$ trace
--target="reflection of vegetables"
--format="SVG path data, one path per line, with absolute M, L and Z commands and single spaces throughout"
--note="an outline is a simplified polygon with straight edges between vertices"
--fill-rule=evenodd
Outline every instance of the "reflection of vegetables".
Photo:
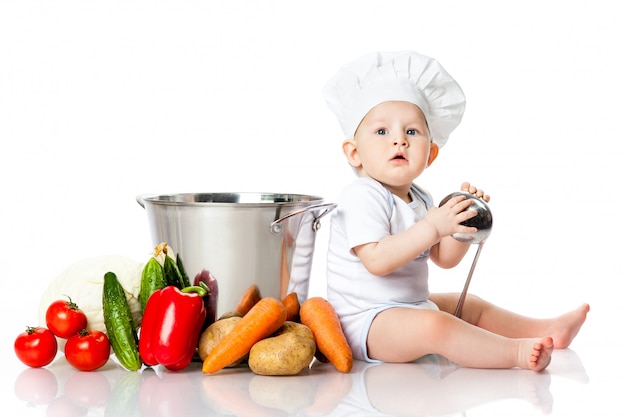
M 140 416 L 139 401 L 142 378 L 149 373 L 145 371 L 140 372 L 124 372 L 115 382 L 110 397 L 109 401 L 106 402 L 104 410 L 104 417 L 133 416 Z
M 337 315 L 331 304 L 325 299 L 321 297 L 313 297 L 304 301 L 300 309 L 301 322 L 312 330 L 316 340 L 318 348 L 325 357 L 341 372 L 350 372 L 353 362 L 352 352 L 347 342 Z
M 103 277 L 105 273 L 111 271 L 115 273 L 122 286 L 133 316 L 134 323 L 137 327 L 141 321 L 141 308 L 138 299 L 141 282 L 142 264 L 126 257 L 114 255 L 86 258 L 71 265 L 53 280 L 42 296 L 39 307 L 39 317 L 40 325 L 45 326 L 45 316 L 47 308 L 56 300 L 65 298 L 69 296 L 81 309 L 87 317 L 87 329 L 106 331 L 103 319 L 102 300 Z M 58 345 L 61 350 L 62 345 Z
M 304 416 L 308 417 L 333 415 L 330 413 L 315 413 L 311 408 L 314 403 L 317 388 L 316 379 L 310 374 L 305 378 L 273 378 L 270 384 L 264 376 L 256 376 L 252 377 L 248 385 L 248 389 L 250 397 L 259 407 L 263 406 L 274 411 L 274 416 Z M 329 374 L 324 375 L 330 378 Z M 309 413 L 305 411 L 313 411 Z
M 205 373 L 213 373 L 218 371 L 229 365 L 249 352 L 253 345 L 260 340 L 268 336 L 278 329 L 285 322 L 286 316 L 286 310 L 282 302 L 272 297 L 264 297 L 252 307 L 248 313 L 242 317 L 235 328 L 222 340 L 204 360 L 202 370 Z
M 174 286 L 168 286 L 151 294 L 146 306 L 139 344 L 140 355 L 145 364 L 152 366 L 160 364 L 171 370 L 178 370 L 186 368 L 193 358 L 206 313 L 202 297 L 207 293 L 206 288 L 198 286 L 188 287 L 181 290 Z
M 15 380 L 13 388 L 16 397 L 23 402 L 28 404 L 29 408 L 35 406 L 48 404 L 56 398 L 59 390 L 59 382 L 55 374 L 49 370 L 41 367 L 37 368 L 33 368 L 29 367 L 20 372 Z M 56 354 L 56 347 L 53 352 Z
M 49 407 L 47 408 L 46 417 L 57 417 L 86 416 L 90 414 L 93 409 L 99 409 L 105 405 L 110 399 L 111 391 L 111 387 L 107 378 L 103 372 L 72 372 L 64 383 L 61 397 L 69 400 L 71 404 L 79 407 L 78 409 L 83 411 L 77 414 L 71 410 Z M 126 412 L 125 417 L 131 417 Z
M 213 378 L 209 377 L 201 378 L 201 390 L 203 402 L 207 404 L 213 410 L 215 415 L 269 417 L 285 416 L 285 413 L 278 412 L 273 408 L 262 406 L 253 400 L 250 395 L 250 385 L 253 378 L 261 378 L 250 372 L 241 373 L 237 372 L 221 374 L 219 378 Z
M 141 385 L 139 396 L 140 400 L 140 410 L 137 416 L 150 417 L 181 417 L 202 416 L 207 415 L 206 409 L 202 409 L 199 397 L 198 389 L 193 382 L 190 374 L 186 372 L 163 372 L 157 373 L 152 371 L 152 368 L 147 368 L 141 372 L 142 377 L 147 374 Z M 119 414 L 111 415 L 110 417 L 128 416 L 128 412 L 123 412 Z
M 107 272 L 104 276 L 104 282 L 102 294 L 102 301 L 104 318 L 104 322 L 112 349 L 120 363 L 126 368 L 133 371 L 140 369 L 142 364 L 139 356 L 137 331 L 133 319 L 132 314 L 123 289 L 114 272 Z

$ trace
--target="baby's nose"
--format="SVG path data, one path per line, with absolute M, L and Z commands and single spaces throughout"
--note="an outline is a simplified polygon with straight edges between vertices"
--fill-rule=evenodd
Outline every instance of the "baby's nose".
M 407 146 L 408 144 L 408 142 L 404 136 L 399 136 L 401 137 L 395 137 L 393 141 L 393 145 L 396 146 L 400 145 L 401 146 Z

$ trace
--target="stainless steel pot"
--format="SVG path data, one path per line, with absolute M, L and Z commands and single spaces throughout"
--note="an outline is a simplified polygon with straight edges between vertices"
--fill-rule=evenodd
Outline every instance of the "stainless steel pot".
M 190 279 L 204 271 L 209 271 L 217 280 L 219 289 L 218 315 L 233 310 L 244 291 L 252 284 L 257 284 L 263 296 L 273 296 L 280 299 L 294 290 L 302 303 L 307 298 L 316 232 L 320 226 L 320 219 L 336 207 L 335 203 L 325 203 L 321 197 L 295 194 L 249 193 L 184 193 L 161 195 L 137 195 L 137 202 L 146 209 L 152 241 L 156 245 L 165 242 L 178 254 Z

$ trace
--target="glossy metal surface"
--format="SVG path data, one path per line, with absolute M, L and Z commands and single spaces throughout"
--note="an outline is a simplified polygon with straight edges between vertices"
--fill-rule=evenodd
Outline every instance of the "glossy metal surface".
M 455 310 L 454 315 L 457 317 L 461 317 L 464 304 L 467 294 L 472 277 L 478 260 L 484 244 L 484 240 L 478 243 L 478 247 L 473 261 L 465 283 Z
M 475 244 L 484 241 L 490 234 L 492 229 L 493 221 L 491 210 L 486 202 L 472 194 L 465 192 L 454 192 L 445 197 L 441 202 L 440 206 L 446 203 L 449 199 L 459 195 L 463 195 L 472 200 L 472 205 L 467 209 L 476 211 L 477 215 L 466 221 L 461 224 L 471 227 L 476 227 L 478 230 L 474 233 L 468 234 L 456 233 L 451 236 L 458 240 L 467 243 Z
M 461 317 L 463 307 L 472 277 L 485 241 L 491 232 L 493 221 L 492 213 L 485 201 L 472 194 L 465 192 L 454 192 L 445 197 L 441 202 L 440 206 L 446 203 L 449 199 L 459 195 L 463 195 L 472 200 L 472 204 L 467 210 L 474 210 L 478 213 L 474 217 L 462 223 L 464 225 L 478 228 L 476 232 L 469 234 L 464 234 L 456 233 L 451 236 L 462 242 L 472 244 L 479 244 L 464 286 L 454 313 L 456 317 Z
M 216 278 L 219 286 L 218 315 L 232 310 L 241 296 L 252 283 L 258 285 L 262 295 L 280 298 L 292 291 L 297 292 L 301 302 L 307 297 L 312 258 L 320 219 L 336 206 L 332 203 L 324 203 L 322 197 L 295 194 L 247 193 L 189 193 L 151 196 L 138 196 L 137 200 L 145 209 L 154 246 L 165 241 L 181 257 L 186 271 L 191 279 L 206 270 L 211 272 Z

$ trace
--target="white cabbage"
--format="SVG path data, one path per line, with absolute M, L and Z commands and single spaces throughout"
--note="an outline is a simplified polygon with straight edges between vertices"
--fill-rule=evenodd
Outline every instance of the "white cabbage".
M 141 320 L 141 306 L 138 299 L 141 283 L 141 276 L 144 264 L 138 262 L 127 257 L 115 255 L 102 256 L 84 259 L 73 264 L 60 274 L 49 286 L 43 295 L 39 307 L 39 317 L 40 325 L 46 326 L 45 317 L 46 311 L 49 305 L 56 300 L 61 299 L 67 300 L 67 295 L 86 314 L 89 330 L 95 329 L 106 332 L 104 321 L 102 303 L 102 293 L 105 272 L 111 272 L 115 273 L 126 294 L 127 300 L 132 312 L 135 325 L 139 327 Z M 64 345 L 64 341 L 59 340 L 61 349 Z

